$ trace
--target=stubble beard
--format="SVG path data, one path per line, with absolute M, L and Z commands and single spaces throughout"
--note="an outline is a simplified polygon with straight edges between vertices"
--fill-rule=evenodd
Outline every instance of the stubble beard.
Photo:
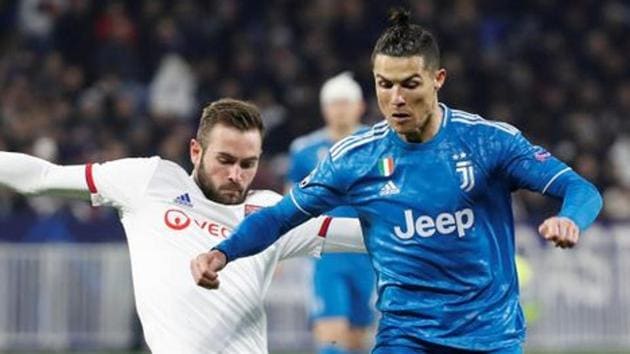
M 227 186 L 222 186 L 218 187 L 208 179 L 203 163 L 200 163 L 196 176 L 196 181 L 199 187 L 207 199 L 220 204 L 230 205 L 234 205 L 243 203 L 248 193 L 249 188 L 241 189 L 236 197 L 232 192 L 228 195 L 221 192 L 221 188 L 225 189 Z M 228 187 L 232 190 L 241 188 L 238 186 L 232 185 Z

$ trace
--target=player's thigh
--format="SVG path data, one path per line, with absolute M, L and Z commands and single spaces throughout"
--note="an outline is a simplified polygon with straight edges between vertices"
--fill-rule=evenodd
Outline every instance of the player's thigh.
M 317 265 L 314 270 L 313 297 L 314 301 L 311 307 L 311 318 L 316 324 L 320 319 L 333 318 L 342 318 L 347 319 L 350 313 L 350 304 L 352 301 L 350 291 L 347 282 L 342 273 L 331 267 L 322 267 Z
M 354 271 L 346 273 L 347 280 L 350 287 L 351 295 L 352 300 L 350 304 L 350 313 L 349 318 L 351 327 L 359 329 L 370 327 L 374 320 L 373 300 L 375 293 L 375 276 L 371 265 L 367 257 L 355 256 L 351 257 L 359 257 L 352 262 L 355 266 Z

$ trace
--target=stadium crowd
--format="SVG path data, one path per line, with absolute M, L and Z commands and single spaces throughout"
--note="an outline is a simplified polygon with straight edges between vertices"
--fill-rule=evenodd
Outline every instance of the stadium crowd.
M 264 160 L 254 186 L 282 190 L 288 145 L 293 138 L 321 126 L 318 92 L 324 79 L 345 70 L 351 70 L 368 95 L 369 108 L 363 122 L 369 124 L 381 120 L 373 93 L 370 57 L 371 45 L 386 22 L 385 12 L 394 2 L 350 0 L 274 1 L 158 1 L 25 0 L 0 4 L 0 150 L 27 152 L 63 164 L 157 154 L 190 168 L 187 144 L 195 130 L 202 104 L 223 96 L 250 99 L 262 109 L 267 131 Z M 630 3 L 612 0 L 493 2 L 459 0 L 441 1 L 420 0 L 408 2 L 414 17 L 435 33 L 442 47 L 442 64 L 448 71 L 448 79 L 440 94 L 445 103 L 516 125 L 532 140 L 540 143 L 600 188 L 606 200 L 602 220 L 630 220 L 630 67 L 627 59 L 630 55 Z M 62 203 L 41 197 L 29 201 L 5 190 L 0 190 L 0 239 L 7 241 L 109 241 L 124 238 L 113 211 L 93 209 L 83 203 Z M 516 199 L 519 219 L 538 221 L 556 206 L 533 194 L 522 193 Z

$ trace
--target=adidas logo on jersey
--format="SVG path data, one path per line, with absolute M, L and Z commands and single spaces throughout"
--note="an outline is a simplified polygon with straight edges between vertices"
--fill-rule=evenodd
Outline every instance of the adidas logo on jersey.
M 185 193 L 175 198 L 174 201 L 175 203 L 180 205 L 189 207 L 193 207 L 193 206 L 192 202 L 188 193 Z
M 386 196 L 393 195 L 401 193 L 400 192 L 399 188 L 391 181 L 389 181 L 380 189 L 379 194 L 381 196 Z

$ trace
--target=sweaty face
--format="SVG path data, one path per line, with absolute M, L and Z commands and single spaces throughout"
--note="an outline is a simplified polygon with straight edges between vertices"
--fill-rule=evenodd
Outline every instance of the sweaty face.
M 243 132 L 233 128 L 218 124 L 212 128 L 206 139 L 206 146 L 202 147 L 200 143 L 194 139 L 191 142 L 191 157 L 194 167 L 193 174 L 200 188 L 208 199 L 223 204 L 239 204 L 244 201 L 251 183 L 256 174 L 259 160 L 262 150 L 262 140 L 260 132 L 255 129 Z
M 444 82 L 445 76 L 445 69 L 433 70 L 425 68 L 424 58 L 420 56 L 400 57 L 395 57 L 382 54 L 377 54 L 374 60 L 373 72 L 379 107 L 391 127 L 400 135 L 408 141 L 422 141 L 427 134 L 426 129 L 431 126 L 430 121 L 440 119 L 436 115 L 440 112 L 437 99 L 437 92 Z

